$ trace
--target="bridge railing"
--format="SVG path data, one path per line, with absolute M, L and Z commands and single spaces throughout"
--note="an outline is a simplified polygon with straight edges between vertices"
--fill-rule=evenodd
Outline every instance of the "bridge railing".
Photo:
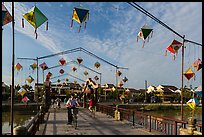
M 188 126 L 188 122 L 175 119 L 158 116 L 146 114 L 144 112 L 132 110 L 132 109 L 119 108 L 120 116 L 120 120 L 126 120 L 131 122 L 133 127 L 136 124 L 142 126 L 150 132 L 153 130 L 161 132 L 162 134 L 169 135 L 179 135 L 179 129 L 181 128 L 185 128 Z M 96 106 L 96 110 L 102 113 L 104 113 L 113 117 L 114 117 L 114 113 L 116 109 L 116 107 L 114 106 L 98 104 Z M 196 129 L 197 127 L 198 131 L 202 132 L 202 124 L 196 124 Z

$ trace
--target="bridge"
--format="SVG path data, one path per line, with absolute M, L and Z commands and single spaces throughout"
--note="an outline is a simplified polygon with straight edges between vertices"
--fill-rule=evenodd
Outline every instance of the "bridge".
M 61 108 L 50 108 L 48 112 L 47 119 L 44 123 L 40 125 L 39 131 L 36 132 L 36 135 L 162 135 L 162 133 L 156 131 L 150 132 L 146 129 L 139 125 L 132 126 L 131 122 L 125 120 L 121 121 L 117 121 L 111 116 L 100 112 L 96 112 L 94 117 L 93 117 L 91 112 L 86 108 L 79 108 L 78 119 L 78 126 L 76 130 L 72 125 L 67 125 L 67 109 L 66 109 L 64 104 L 63 103 Z

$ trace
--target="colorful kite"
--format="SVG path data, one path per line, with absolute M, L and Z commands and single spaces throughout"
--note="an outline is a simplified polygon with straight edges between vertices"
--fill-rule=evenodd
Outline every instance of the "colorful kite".
M 117 76 L 121 76 L 122 73 L 118 70 L 117 70 L 116 74 Z
M 34 80 L 30 75 L 29 76 L 26 80 L 29 84 L 33 82 Z
M 190 99 L 187 103 L 188 106 L 194 110 L 197 104 L 198 106 L 199 102 L 197 98 L 192 98 L 194 99 Z
M 27 91 L 23 88 L 22 88 L 17 92 L 23 97 L 26 92 L 27 94 Z
M 42 69 L 43 70 L 49 69 L 48 68 L 48 67 L 46 63 L 44 61 L 43 63 L 39 65 Z
M 165 56 L 167 56 L 167 50 L 174 55 L 173 58 L 175 61 L 176 56 L 178 53 L 178 51 L 182 45 L 182 43 L 177 41 L 177 40 L 174 39 L 172 43 L 166 48 Z
M 84 71 L 84 75 L 87 76 L 88 74 L 88 72 L 86 71 Z
M 121 80 L 118 84 L 119 87 L 122 87 L 123 86 L 123 82 Z
M 62 57 L 59 61 L 60 66 L 61 65 L 65 65 L 66 63 L 66 59 L 65 61 Z
M 35 63 L 31 64 L 30 66 L 34 71 L 37 67 L 37 64 Z
M 197 95 L 202 97 L 202 85 L 201 85 L 195 89 L 194 93 L 197 94 Z
M 70 80 L 67 78 L 64 80 L 67 82 Z
M 59 73 L 62 74 L 64 73 L 64 70 L 62 69 L 60 69 Z
M 125 77 L 121 80 L 123 80 L 123 82 L 127 82 L 128 81 L 127 77 Z
M 89 10 L 81 7 L 74 7 L 72 17 L 71 28 L 73 25 L 73 20 L 77 21 L 80 25 L 79 30 L 78 28 L 78 32 L 80 32 L 81 26 L 83 22 L 85 22 L 84 25 L 85 30 L 86 28 L 86 22 L 87 24 L 86 20 L 88 19 L 89 21 Z
M 96 76 L 93 78 L 97 81 L 99 79 L 98 76 Z
M 191 70 L 193 69 L 189 68 L 188 68 L 184 73 L 183 75 L 189 80 L 196 74 Z
M 77 60 L 78 64 L 81 64 L 83 61 L 84 60 L 80 57 L 78 57 Z
M 72 67 L 72 71 L 74 72 L 78 69 L 76 67 Z
M 22 68 L 21 64 L 19 63 L 18 63 L 13 67 L 18 71 L 20 71 Z
M 57 82 L 60 83 L 60 79 L 58 79 Z
M 36 38 L 37 40 L 37 28 L 41 26 L 43 23 L 47 21 L 46 31 L 47 29 L 48 31 L 48 23 L 47 19 L 48 20 L 46 16 L 35 6 L 29 11 L 28 12 L 28 13 L 23 14 L 22 23 L 22 27 L 24 28 L 24 17 L 35 29 Z
M 26 95 L 23 99 L 22 97 L 22 101 L 25 102 L 29 101 L 29 99 Z
M 190 66 L 193 66 L 197 72 L 198 71 L 202 68 L 202 63 L 201 59 L 198 58 L 195 62 L 194 60 L 194 63 Z
M 49 81 L 51 76 L 52 76 L 52 73 L 50 72 L 48 72 L 46 76 L 46 80 L 44 81 Z
M 3 26 L 11 22 L 12 21 L 12 17 L 10 13 L 9 13 L 7 9 L 2 2 L 2 26 Z
M 97 62 L 93 65 L 97 68 L 101 67 L 100 66 L 100 63 L 98 62 Z
M 146 40 L 147 37 L 149 42 L 149 37 L 150 33 L 152 38 L 153 33 L 153 29 L 151 29 L 146 23 L 140 30 L 137 37 L 137 43 L 138 41 L 138 37 L 142 39 L 143 40 L 143 44 L 142 48 L 143 48 Z
M 74 84 L 77 84 L 77 82 L 78 81 L 74 80 Z

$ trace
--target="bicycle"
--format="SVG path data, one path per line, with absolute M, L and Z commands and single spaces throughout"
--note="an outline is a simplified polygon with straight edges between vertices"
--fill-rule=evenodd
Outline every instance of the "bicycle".
M 76 130 L 77 127 L 77 119 L 78 109 L 80 108 L 71 108 L 72 120 L 73 125 Z

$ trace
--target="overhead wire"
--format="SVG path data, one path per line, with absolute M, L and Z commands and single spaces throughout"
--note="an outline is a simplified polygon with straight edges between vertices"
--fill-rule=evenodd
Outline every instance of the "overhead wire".
M 158 23 L 171 31 L 180 37 L 185 41 L 183 42 L 189 42 L 197 45 L 202 46 L 202 44 L 195 42 L 191 40 L 185 39 L 184 36 L 183 36 L 168 26 L 157 18 L 143 8 L 137 4 L 138 3 L 133 2 L 135 4 L 133 4 L 130 2 L 126 2 L 138 10 L 154 20 Z

